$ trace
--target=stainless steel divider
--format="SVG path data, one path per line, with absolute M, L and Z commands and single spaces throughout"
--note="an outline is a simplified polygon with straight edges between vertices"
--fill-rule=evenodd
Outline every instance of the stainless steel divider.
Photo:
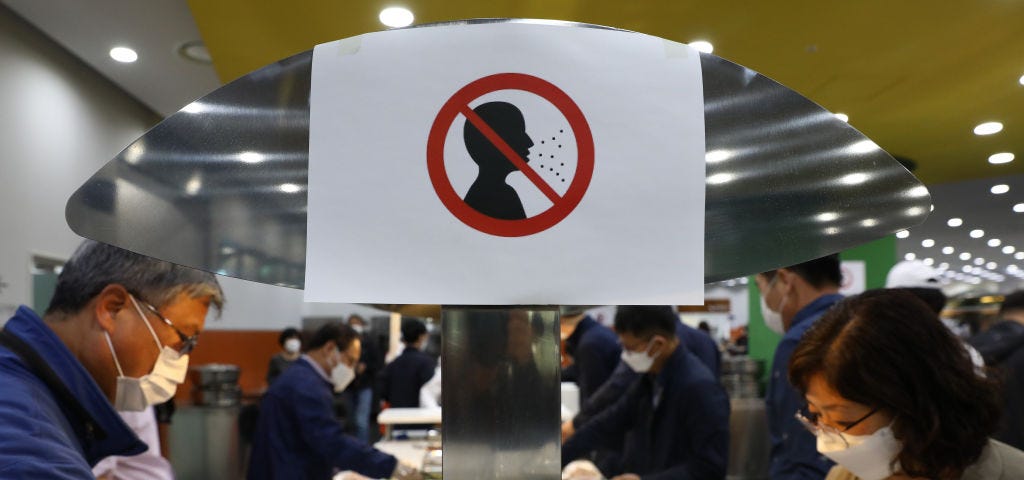
M 560 477 L 560 380 L 558 322 L 558 308 L 549 306 L 483 307 L 442 307 L 442 345 L 443 469 L 446 480 L 472 480 L 495 479 L 510 480 L 551 479 Z

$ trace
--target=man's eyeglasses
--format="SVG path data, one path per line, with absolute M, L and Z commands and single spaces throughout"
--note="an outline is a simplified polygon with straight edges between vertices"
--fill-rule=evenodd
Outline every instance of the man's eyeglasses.
M 152 305 L 146 301 L 139 299 L 139 302 L 143 305 L 177 333 L 182 343 L 182 346 L 176 350 L 182 355 L 187 355 L 194 349 L 198 342 L 198 334 L 190 336 L 186 335 L 182 331 L 175 327 L 171 321 L 165 317 Z
M 873 409 L 857 420 L 845 426 L 841 429 L 825 424 L 820 421 L 820 414 L 811 412 L 805 407 L 795 414 L 796 419 L 809 431 L 816 436 L 821 433 L 824 433 L 842 440 L 848 448 L 849 444 L 841 433 L 848 431 L 864 421 L 876 413 L 878 408 Z

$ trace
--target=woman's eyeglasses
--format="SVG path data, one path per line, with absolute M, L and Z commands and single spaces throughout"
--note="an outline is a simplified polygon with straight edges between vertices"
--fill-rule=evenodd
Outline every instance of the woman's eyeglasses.
M 845 426 L 841 429 L 832 426 L 821 422 L 820 414 L 811 412 L 806 406 L 795 414 L 796 419 L 809 431 L 817 436 L 822 433 L 841 439 L 848 448 L 849 444 L 841 433 L 848 431 L 864 421 L 876 413 L 879 408 L 875 408 L 857 420 Z

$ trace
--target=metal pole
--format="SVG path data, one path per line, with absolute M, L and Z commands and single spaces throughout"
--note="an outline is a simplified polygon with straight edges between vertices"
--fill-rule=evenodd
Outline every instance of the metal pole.
M 446 480 L 516 479 L 553 479 L 560 477 L 560 376 L 557 326 L 559 313 L 555 307 L 474 307 L 442 307 L 442 343 L 443 469 Z

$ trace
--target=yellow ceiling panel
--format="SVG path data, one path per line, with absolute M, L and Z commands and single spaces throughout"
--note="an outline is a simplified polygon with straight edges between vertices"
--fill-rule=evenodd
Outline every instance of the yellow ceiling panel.
M 593 23 L 633 30 L 683 42 L 704 38 L 715 44 L 715 54 L 752 68 L 803 94 L 827 108 L 849 114 L 853 125 L 893 154 L 913 159 L 920 166 L 915 173 L 927 183 L 1024 173 L 1024 87 L 1016 81 L 1024 72 L 1024 2 L 1011 0 L 941 1 L 910 0 L 719 2 L 575 0 L 434 0 L 415 0 L 401 4 L 414 12 L 417 24 L 468 18 L 504 17 L 543 18 Z M 272 62 L 309 49 L 319 43 L 384 29 L 376 18 L 381 9 L 394 3 L 357 1 L 313 0 L 290 2 L 254 2 L 250 0 L 188 0 L 222 81 L 229 81 Z M 986 138 L 973 135 L 972 126 L 987 120 L 1003 121 L 1004 132 Z M 988 165 L 987 156 L 1002 151 L 1015 152 L 1019 160 L 1007 165 Z

